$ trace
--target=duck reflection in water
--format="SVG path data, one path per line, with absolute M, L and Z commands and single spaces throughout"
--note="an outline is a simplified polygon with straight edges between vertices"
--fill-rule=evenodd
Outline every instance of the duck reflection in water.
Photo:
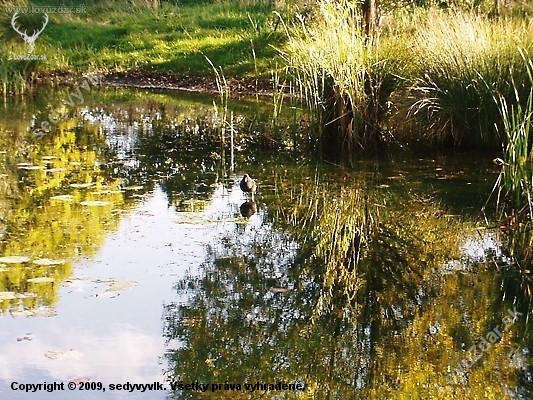
M 257 212 L 257 203 L 254 201 L 246 201 L 240 205 L 240 212 L 242 216 L 242 217 L 249 218 Z

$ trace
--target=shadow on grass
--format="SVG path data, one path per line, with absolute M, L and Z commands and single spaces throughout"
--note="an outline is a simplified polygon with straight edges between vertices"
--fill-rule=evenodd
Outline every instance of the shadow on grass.
M 89 46 L 94 49 L 102 49 L 119 45 L 123 39 L 128 35 L 128 29 L 124 27 L 120 27 L 100 24 L 87 24 L 81 25 L 73 21 L 69 22 L 62 22 L 61 26 L 53 24 L 47 32 L 47 38 L 50 45 L 57 44 L 65 48 L 74 48 L 82 46 Z
M 168 70 L 179 73 L 193 74 L 199 74 L 203 75 L 212 73 L 212 68 L 204 57 L 206 56 L 211 60 L 216 67 L 222 67 L 224 73 L 238 75 L 254 72 L 254 66 L 257 61 L 259 72 L 265 72 L 263 67 L 265 60 L 269 61 L 278 56 L 277 51 L 270 45 L 282 41 L 281 34 L 262 34 L 254 38 L 246 37 L 237 38 L 236 40 L 215 46 L 212 45 L 200 47 L 197 52 L 192 53 L 188 52 L 177 53 L 171 60 L 154 65 L 155 68 L 162 71 Z M 256 59 L 254 61 L 254 50 Z

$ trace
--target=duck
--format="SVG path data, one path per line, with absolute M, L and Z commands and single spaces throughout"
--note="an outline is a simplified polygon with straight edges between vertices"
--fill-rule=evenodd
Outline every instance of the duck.
M 248 174 L 245 174 L 240 182 L 240 189 L 244 192 L 252 192 L 252 193 L 256 191 L 257 186 L 255 182 Z
M 252 202 L 253 200 L 253 196 L 257 188 L 256 182 L 247 174 L 245 174 L 240 182 L 240 188 L 243 192 L 252 194 Z

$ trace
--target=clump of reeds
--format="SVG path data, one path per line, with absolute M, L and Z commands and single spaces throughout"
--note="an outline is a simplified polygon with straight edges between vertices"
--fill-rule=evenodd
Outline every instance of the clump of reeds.
M 2 94 L 5 98 L 8 94 L 19 93 L 24 93 L 27 85 L 27 77 L 34 68 L 36 62 L 32 61 L 24 61 L 10 60 L 8 55 L 0 50 L 0 81 Z
M 352 153 L 359 145 L 365 146 L 371 139 L 382 138 L 386 129 L 399 131 L 406 126 L 408 140 L 415 138 L 428 142 L 470 146 L 498 146 L 502 143 L 494 126 L 502 127 L 497 105 L 493 102 L 494 92 L 509 101 L 515 101 L 511 82 L 524 82 L 528 77 L 518 49 L 533 50 L 533 38 L 530 25 L 526 18 L 509 17 L 496 19 L 473 11 L 461 11 L 461 7 L 444 10 L 434 9 L 414 9 L 406 12 L 405 8 L 396 9 L 384 18 L 375 35 L 368 36 L 365 31 L 359 2 L 320 0 L 312 14 L 300 18 L 299 26 L 287 29 L 289 38 L 284 54 L 302 95 L 318 116 L 323 127 L 320 132 L 323 146 Z
M 533 186 L 533 154 L 532 139 L 530 135 L 533 122 L 533 61 L 526 52 L 520 51 L 521 56 L 528 79 L 524 82 L 517 83 L 513 80 L 511 85 L 515 97 L 509 99 L 500 93 L 494 94 L 494 101 L 498 108 L 501 119 L 501 124 L 499 128 L 503 141 L 503 159 L 499 158 L 494 160 L 503 167 L 495 186 L 498 191 L 497 202 L 500 211 L 506 212 L 510 209 L 523 216 L 525 212 L 531 222 L 533 219 L 533 202 L 532 198 Z
M 514 96 L 508 98 L 501 93 L 494 93 L 494 103 L 497 107 L 501 123 L 496 125 L 503 143 L 503 156 L 494 160 L 502 168 L 494 187 L 492 194 L 496 193 L 496 207 L 499 231 L 502 235 L 503 249 L 515 265 L 529 276 L 533 263 L 533 147 L 531 134 L 533 119 L 533 60 L 526 51 L 520 50 L 520 54 L 527 79 L 520 81 L 512 80 L 510 86 Z M 524 287 L 528 295 L 531 296 L 531 287 L 528 282 Z
M 212 68 L 215 74 L 217 88 L 219 100 L 218 104 L 214 99 L 213 102 L 214 111 L 213 122 L 213 128 L 220 132 L 221 153 L 222 167 L 224 175 L 226 163 L 225 164 L 226 134 L 226 130 L 229 129 L 230 139 L 230 171 L 233 172 L 234 166 L 234 139 L 233 112 L 228 122 L 228 103 L 231 90 L 221 67 L 217 68 L 208 57 L 204 55 L 207 61 Z
M 299 23 L 287 30 L 289 38 L 283 54 L 302 96 L 323 122 L 324 130 L 329 136 L 323 139 L 328 142 L 323 146 L 333 146 L 338 144 L 349 153 L 356 147 L 365 145 L 379 136 L 380 124 L 385 110 L 388 97 L 393 88 L 394 77 L 388 71 L 387 61 L 379 57 L 379 37 L 367 35 L 363 26 L 361 8 L 359 2 L 322 0 L 317 3 L 315 11 L 309 16 L 299 18 Z
M 511 82 L 520 82 L 527 78 L 527 73 L 518 50 L 519 46 L 526 48 L 533 48 L 533 41 L 527 21 L 518 19 L 505 19 L 495 20 L 473 13 L 432 11 L 418 21 L 419 27 L 415 31 L 412 49 L 412 59 L 415 64 L 416 79 L 411 89 L 411 101 L 410 116 L 414 117 L 421 125 L 421 135 L 429 141 L 468 145 L 497 145 L 499 141 L 494 126 L 500 124 L 498 111 L 492 97 L 496 93 L 506 99 L 514 97 Z
M 507 141 L 504 152 L 505 161 L 502 161 L 501 185 L 510 198 L 512 206 L 521 208 L 525 201 L 530 211 L 532 208 L 531 192 L 533 188 L 533 156 L 531 146 L 530 132 L 532 123 L 533 103 L 533 92 L 530 92 L 525 107 L 518 102 L 510 107 L 502 96 L 499 100 L 501 109 L 503 125 L 503 130 Z

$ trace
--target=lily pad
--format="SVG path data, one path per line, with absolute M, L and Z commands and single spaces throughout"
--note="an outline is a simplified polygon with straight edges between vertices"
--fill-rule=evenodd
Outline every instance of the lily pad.
M 13 317 L 29 317 L 34 315 L 32 311 L 30 310 L 24 309 L 26 310 L 16 310 L 10 311 L 10 315 Z
M 91 194 L 96 195 L 106 195 L 117 194 L 121 194 L 124 192 L 120 190 L 100 190 L 102 191 L 97 191 L 91 192 Z
M 30 166 L 19 166 L 18 169 L 29 170 L 41 170 L 45 168 L 41 166 L 32 165 L 28 165 Z
M 135 286 L 139 283 L 132 281 L 116 281 L 118 282 L 113 282 L 107 290 L 108 291 L 121 291 L 129 289 Z
M 276 294 L 282 293 L 286 293 L 290 290 L 288 288 L 276 287 L 272 287 L 269 289 L 271 293 Z
M 14 310 L 10 312 L 10 315 L 16 317 L 36 317 L 34 316 L 43 317 L 52 317 L 57 315 L 57 312 L 51 308 L 47 307 L 39 307 L 41 308 L 34 309 Z
M 51 168 L 46 170 L 47 173 L 53 173 L 64 172 L 65 170 L 65 168 L 57 167 L 59 168 Z
M 49 155 L 51 156 L 42 156 L 41 159 L 44 160 L 51 160 L 59 158 L 56 156 Z
M 95 200 L 93 201 L 84 201 L 80 203 L 80 204 L 84 206 L 95 207 L 100 207 L 107 206 L 111 204 L 110 202 L 104 201 Z
M 141 190 L 145 187 L 141 186 L 125 186 L 127 187 L 123 187 L 122 189 L 128 191 L 134 191 Z
M 21 299 L 32 298 L 36 298 L 37 296 L 37 294 L 32 292 L 25 292 L 21 293 L 17 293 L 15 294 L 16 298 Z
M 0 263 L 9 264 L 11 264 L 26 263 L 30 261 L 30 258 L 25 256 L 3 256 L 5 257 L 0 257 Z
M 53 266 L 60 265 L 65 263 L 65 260 L 61 259 L 55 259 L 39 258 L 41 259 L 36 259 L 32 262 L 35 264 L 41 266 Z
M 74 196 L 70 195 L 58 195 L 50 198 L 52 200 L 62 201 L 66 201 L 71 202 L 69 201 L 74 201 Z
M 104 283 L 109 285 L 107 289 L 102 292 L 96 294 L 96 298 L 103 299 L 115 298 L 121 295 L 120 292 L 131 288 L 138 285 L 138 283 L 134 281 L 117 281 L 113 279 L 107 280 L 101 280 L 99 279 L 92 282 L 99 283 Z
M 71 349 L 65 352 L 61 351 L 48 351 L 43 355 L 46 357 L 53 360 L 60 359 L 80 359 L 83 355 L 78 351 Z
M 120 294 L 120 293 L 116 291 L 103 291 L 105 292 L 97 293 L 95 296 L 96 298 L 101 299 L 106 299 L 115 298 L 121 295 Z
M 5 292 L 0 292 L 0 301 L 7 300 L 12 300 L 17 298 L 16 293 L 14 292 L 3 291 Z
M 75 188 L 87 188 L 91 187 L 95 185 L 95 183 L 91 182 L 87 183 L 76 183 L 70 184 L 70 187 Z
M 31 278 L 27 280 L 27 282 L 39 284 L 44 283 L 49 283 L 54 282 L 54 279 L 49 277 L 38 277 L 34 278 Z
M 60 351 L 48 351 L 43 355 L 46 357 L 54 360 L 62 358 L 64 353 Z
M 34 164 L 23 162 L 21 163 L 17 163 L 16 166 L 19 167 L 27 166 L 31 166 Z

